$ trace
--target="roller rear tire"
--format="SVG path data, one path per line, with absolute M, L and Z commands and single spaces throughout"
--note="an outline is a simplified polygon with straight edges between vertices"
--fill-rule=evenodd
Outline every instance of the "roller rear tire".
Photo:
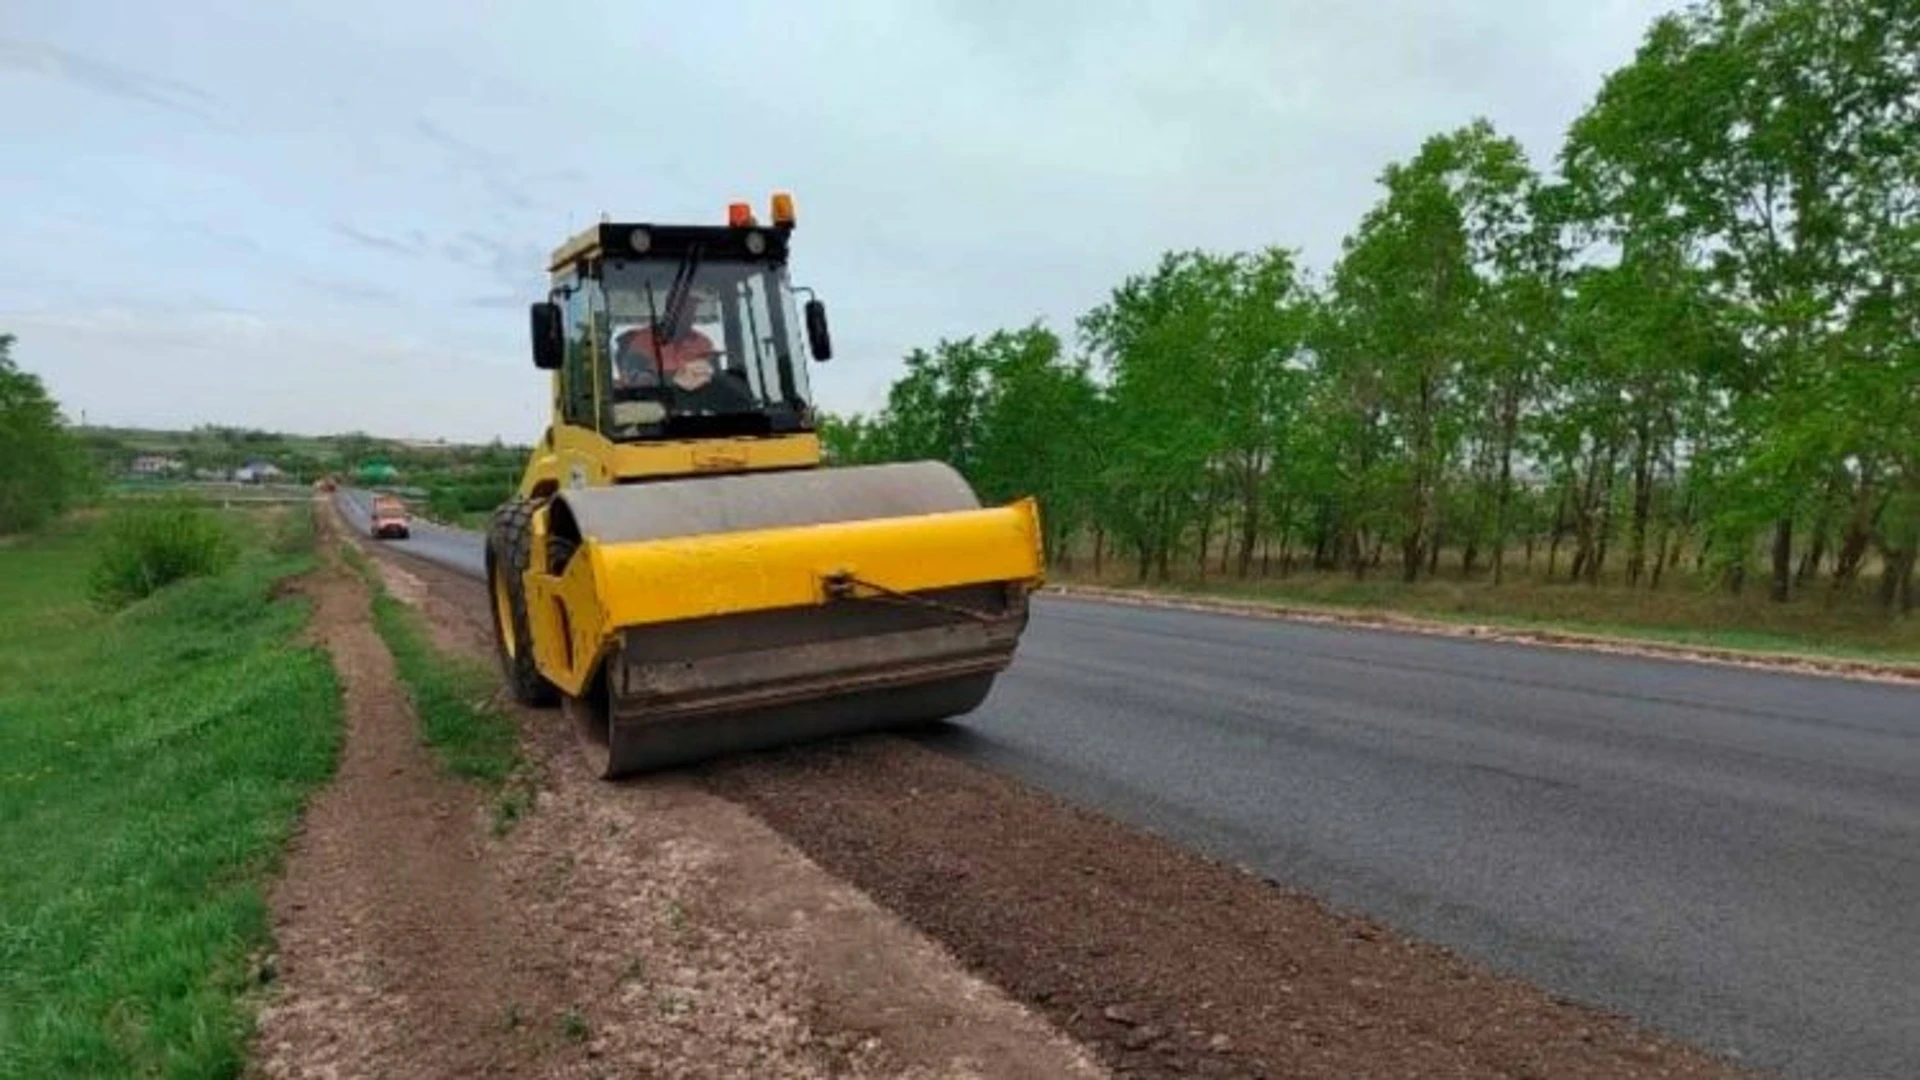
M 502 674 L 515 701 L 525 706 L 548 707 L 558 703 L 560 695 L 556 687 L 540 674 L 534 662 L 523 580 L 530 559 L 532 515 L 536 504 L 518 496 L 496 510 L 489 528 L 486 557 L 486 567 L 497 654 Z

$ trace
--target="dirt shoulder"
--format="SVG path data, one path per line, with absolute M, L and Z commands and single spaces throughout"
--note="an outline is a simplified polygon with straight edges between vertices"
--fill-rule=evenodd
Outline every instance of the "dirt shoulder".
M 1120 1073 L 1133 1076 L 1714 1077 L 1736 1075 L 1703 1055 L 1468 963 L 1441 949 L 1410 940 L 1365 919 L 1338 915 L 1312 899 L 1053 799 L 997 774 L 899 738 L 805 747 L 705 769 L 707 783 L 750 807 L 820 862 L 936 937 L 972 968 L 1019 998 L 1033 1003 Z
M 443 775 L 417 737 L 407 699 L 395 679 L 392 659 L 369 623 L 366 588 L 328 552 L 325 568 L 303 584 L 317 606 L 313 631 L 330 651 L 344 690 L 346 736 L 337 776 L 309 807 L 272 896 L 279 986 L 259 1017 L 253 1073 L 266 1077 L 527 1075 L 560 1050 L 550 1023 L 523 1035 L 504 1022 L 513 1012 L 553 1019 L 570 1006 L 570 980 L 518 919 L 508 886 L 482 848 L 477 802 L 471 789 Z
M 1059 583 L 1046 586 L 1046 594 L 1114 603 L 1305 622 L 1371 627 L 1401 632 L 1576 649 L 1617 654 L 1669 658 L 1747 668 L 1907 684 L 1920 683 L 1920 665 L 1790 653 L 1747 650 L 1545 628 L 1523 628 L 1466 621 L 1445 621 L 1398 612 L 1350 610 L 1297 606 L 1278 601 L 1233 599 L 1139 589 Z
M 766 871 L 742 855 L 773 832 L 817 866 L 858 888 L 961 962 L 973 976 L 1028 1006 L 1089 1048 L 1115 1076 L 1321 1076 L 1660 1077 L 1738 1075 L 1718 1061 L 1595 1010 L 1564 1002 L 1364 920 L 1334 913 L 1313 900 L 1051 798 L 1004 777 L 904 739 L 882 737 L 827 743 L 729 760 L 660 781 L 614 788 L 588 780 L 554 780 L 557 799 L 605 808 L 610 828 L 649 831 L 657 800 L 700 799 L 744 831 L 712 855 L 764 882 Z M 392 560 L 442 631 L 483 649 L 488 641 L 484 593 L 477 583 L 412 559 Z M 723 887 L 692 923 L 722 912 L 732 926 L 779 926 L 788 902 L 722 873 Z M 876 1003 L 901 998 L 891 985 L 833 988 L 813 983 L 814 1016 L 877 1020 Z M 817 960 L 863 947 L 857 934 L 802 947 Z M 818 916 L 788 918 L 786 933 L 819 932 Z M 908 997 L 897 1019 L 903 1028 L 919 1010 Z M 556 718 L 538 729 L 558 740 Z M 872 978 L 895 978 L 868 961 Z
M 536 789 L 531 810 L 503 837 L 492 836 L 480 789 L 447 778 L 421 744 L 407 701 L 367 616 L 367 588 L 337 564 L 315 582 L 322 630 L 346 677 L 350 730 L 339 781 L 314 807 L 275 902 L 282 986 L 263 1018 L 256 1058 L 260 1075 L 451 1076 L 1090 1077 L 1104 1075 L 1088 1054 L 1038 1016 L 969 974 L 937 945 L 827 873 L 745 810 L 680 776 L 612 786 L 589 778 L 557 712 L 518 712 Z M 396 560 L 377 558 L 391 594 L 422 611 L 442 648 L 484 649 L 485 608 L 476 585 L 434 588 Z

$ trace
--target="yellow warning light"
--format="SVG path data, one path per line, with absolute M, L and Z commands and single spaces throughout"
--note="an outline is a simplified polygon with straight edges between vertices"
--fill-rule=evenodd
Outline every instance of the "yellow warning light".
M 747 227 L 754 224 L 753 218 L 749 204 L 745 202 L 734 202 L 729 204 L 729 225 L 735 227 Z
M 795 216 L 793 199 L 790 193 L 780 192 L 773 194 L 771 202 L 771 215 L 775 226 L 791 226 L 795 224 Z

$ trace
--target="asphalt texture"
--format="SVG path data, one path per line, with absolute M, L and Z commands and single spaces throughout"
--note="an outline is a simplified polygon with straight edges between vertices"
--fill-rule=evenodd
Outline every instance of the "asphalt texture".
M 985 706 L 930 743 L 1469 956 L 1560 994 L 1617 1011 L 1759 1070 L 1797 1078 L 1920 1076 L 1920 691 L 1900 686 L 1557 649 L 1042 597 L 1016 662 Z M 424 525 L 397 548 L 478 577 L 480 538 Z

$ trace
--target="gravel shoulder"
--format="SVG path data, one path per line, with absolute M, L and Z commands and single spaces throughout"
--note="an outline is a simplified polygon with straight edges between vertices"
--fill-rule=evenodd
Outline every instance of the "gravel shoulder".
M 1721 1063 L 1613 1017 L 1564 1001 L 1361 919 L 1331 911 L 1313 899 L 1044 796 L 1004 777 L 899 738 L 791 749 L 711 767 L 702 773 L 707 784 L 750 807 L 818 861 L 940 940 L 971 968 L 1044 1012 L 1121 1074 L 1134 1076 L 1717 1077 L 1737 1075 Z
M 798 849 L 813 866 L 859 890 L 857 904 L 877 904 L 962 965 L 982 996 L 1017 1000 L 1085 1046 L 1113 1076 L 1244 1076 L 1725 1077 L 1739 1075 L 1731 1066 L 1630 1023 L 1489 972 L 1440 949 L 1334 911 L 1311 898 L 1075 807 L 913 740 L 886 737 L 838 741 L 737 758 L 652 781 L 613 787 L 566 773 L 559 717 L 550 713 L 529 717 L 529 729 L 558 773 L 551 782 L 561 798 L 605 805 L 620 828 L 643 829 L 657 799 L 700 799 L 744 816 L 742 837 L 767 836 L 771 851 Z M 399 557 L 388 560 L 443 632 L 476 650 L 488 647 L 484 593 L 478 583 L 435 566 Z M 736 926 L 763 926 L 787 906 L 758 888 L 721 874 L 709 912 Z M 900 997 L 859 985 L 837 993 L 816 981 L 811 998 L 815 1016 L 868 1017 L 862 1030 L 875 1032 L 873 1002 Z M 766 872 L 723 845 L 711 850 L 744 874 Z

